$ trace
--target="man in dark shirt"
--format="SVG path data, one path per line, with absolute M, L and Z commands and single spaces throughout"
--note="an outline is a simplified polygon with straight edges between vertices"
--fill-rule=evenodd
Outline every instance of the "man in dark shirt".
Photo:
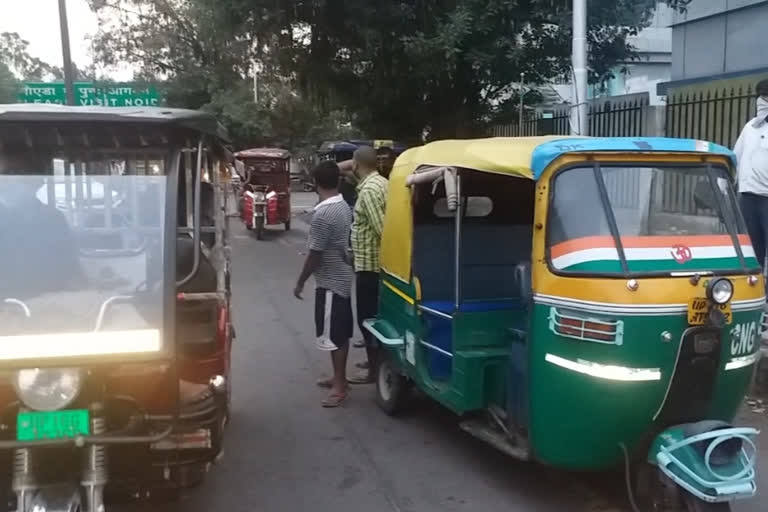
M 354 173 L 353 166 L 353 160 L 349 160 L 338 163 L 338 165 L 341 176 L 339 186 L 339 191 L 347 204 L 353 209 L 355 205 L 357 197 L 357 190 L 358 180 Z

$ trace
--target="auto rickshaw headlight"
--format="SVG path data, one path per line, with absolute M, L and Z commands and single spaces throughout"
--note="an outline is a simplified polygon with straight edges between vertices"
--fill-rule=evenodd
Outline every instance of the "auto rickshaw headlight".
M 734 290 L 732 282 L 726 278 L 720 278 L 711 280 L 707 288 L 707 295 L 710 300 L 717 304 L 725 304 L 732 299 Z
M 19 398 L 26 406 L 33 410 L 48 411 L 63 409 L 72 403 L 77 397 L 81 390 L 83 382 L 83 372 L 78 369 L 43 369 L 35 368 L 16 371 L 13 377 L 13 384 Z

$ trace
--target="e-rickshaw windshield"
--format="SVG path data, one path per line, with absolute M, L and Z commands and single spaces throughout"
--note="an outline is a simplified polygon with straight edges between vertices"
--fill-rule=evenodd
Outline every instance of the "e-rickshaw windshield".
M 164 255 L 166 251 L 168 172 L 174 159 L 167 149 L 139 154 L 115 151 L 108 153 L 39 155 L 0 154 L 0 319 L 0 361 L 37 357 L 80 356 L 155 352 L 161 350 L 166 286 Z
M 672 275 L 689 273 L 733 274 L 759 271 L 759 266 L 751 247 L 744 222 L 739 212 L 729 174 L 724 167 L 715 165 L 699 165 L 683 166 L 638 164 L 634 165 L 595 164 L 568 168 L 556 173 L 551 191 L 547 235 L 548 261 L 555 273 L 635 276 Z

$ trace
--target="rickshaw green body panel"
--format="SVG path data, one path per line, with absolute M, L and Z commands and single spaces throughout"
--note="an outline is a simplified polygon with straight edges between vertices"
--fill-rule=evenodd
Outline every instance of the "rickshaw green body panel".
M 602 469 L 614 466 L 623 460 L 619 443 L 625 442 L 630 450 L 643 441 L 664 402 L 683 333 L 688 327 L 686 313 L 663 316 L 624 316 L 624 344 L 620 347 L 585 343 L 555 334 L 549 328 L 550 305 L 534 304 L 529 327 L 522 311 L 502 311 L 457 314 L 453 321 L 454 352 L 451 381 L 438 382 L 429 377 L 425 362 L 425 348 L 418 343 L 424 336 L 421 312 L 408 300 L 416 296 L 415 287 L 382 273 L 380 292 L 380 320 L 405 341 L 403 346 L 386 348 L 405 374 L 426 394 L 459 415 L 486 409 L 490 404 L 506 408 L 510 374 L 508 370 L 512 344 L 525 341 L 517 338 L 520 331 L 528 331 L 528 338 L 537 340 L 528 345 L 528 396 L 530 445 L 535 459 L 559 467 L 575 469 Z M 735 416 L 751 380 L 752 365 L 727 371 L 721 367 L 707 418 L 728 421 Z M 660 379 L 644 381 L 622 381 L 606 379 L 570 370 L 547 361 L 548 353 L 572 361 L 584 360 L 605 365 L 621 363 L 623 367 L 660 369 Z M 733 323 L 722 329 L 725 339 L 736 325 L 761 324 L 762 307 L 733 313 Z M 406 357 L 407 333 L 414 334 L 414 365 Z M 732 343 L 722 343 L 721 366 L 732 358 Z M 672 333 L 672 342 L 659 344 L 659 334 L 665 331 Z

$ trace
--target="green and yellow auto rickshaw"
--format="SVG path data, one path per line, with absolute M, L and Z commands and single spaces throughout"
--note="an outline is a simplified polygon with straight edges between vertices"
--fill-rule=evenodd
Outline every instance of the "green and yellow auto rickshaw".
M 537 137 L 434 142 L 405 152 L 398 158 L 391 174 L 381 252 L 380 313 L 364 323 L 385 348 L 377 373 L 377 399 L 384 412 L 395 414 L 411 385 L 462 417 L 461 428 L 512 456 L 570 470 L 596 470 L 625 467 L 630 497 L 637 510 L 729 511 L 731 501 L 755 495 L 755 429 L 730 425 L 742 402 L 757 358 L 766 288 L 732 188 L 733 160 L 728 149 L 707 142 L 657 138 L 585 138 Z

